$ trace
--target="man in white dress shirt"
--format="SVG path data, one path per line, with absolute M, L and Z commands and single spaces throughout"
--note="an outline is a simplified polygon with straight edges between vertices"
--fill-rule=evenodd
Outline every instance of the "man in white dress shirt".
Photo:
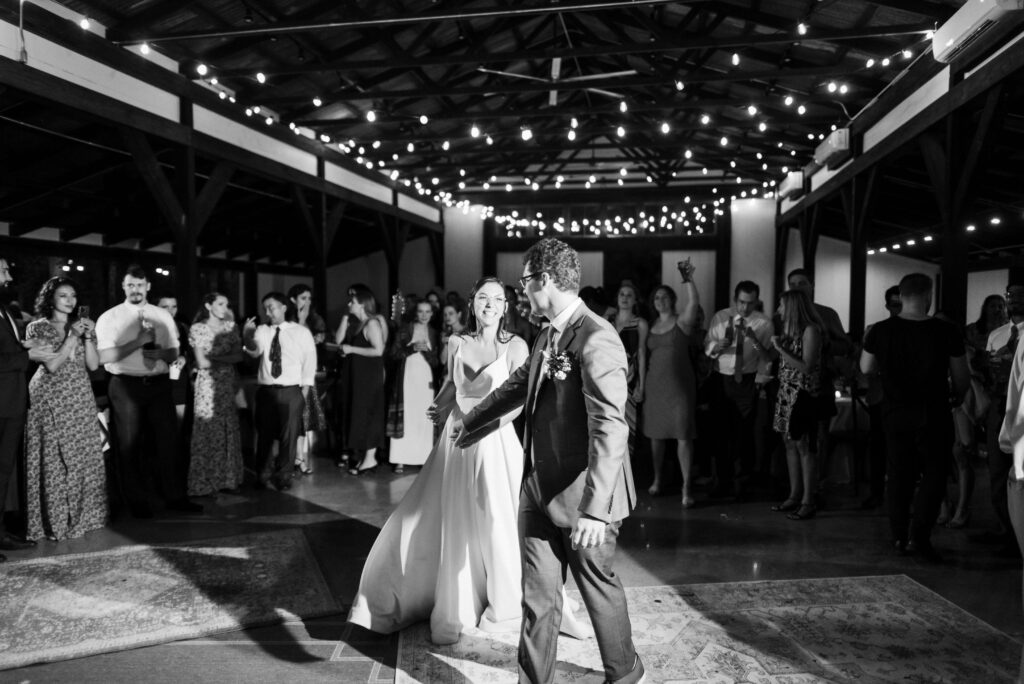
M 243 329 L 244 348 L 249 355 L 259 359 L 258 387 L 256 399 L 257 443 L 256 455 L 257 487 L 264 488 L 271 479 L 280 491 L 290 490 L 297 440 L 302 433 L 302 414 L 309 391 L 314 391 L 317 360 L 314 338 L 306 327 L 294 322 L 294 311 L 288 298 L 282 292 L 270 292 L 261 300 L 269 324 L 257 326 L 255 317 L 248 319 Z M 269 461 L 274 440 L 279 442 L 276 464 Z
M 754 431 L 759 385 L 768 378 L 770 363 L 769 349 L 773 328 L 770 318 L 757 310 L 760 290 L 758 285 L 751 281 L 741 281 L 735 286 L 733 306 L 719 311 L 713 316 L 709 325 L 706 346 L 706 354 L 715 361 L 716 371 L 715 414 L 719 422 L 719 438 L 721 442 L 716 454 L 716 484 L 713 495 L 742 497 L 752 469 L 755 448 Z
M 146 271 L 138 265 L 130 265 L 123 279 L 124 302 L 104 312 L 96 322 L 97 346 L 101 361 L 111 376 L 108 389 L 117 452 L 119 484 L 132 516 L 149 519 L 153 516 L 145 483 L 151 470 L 168 509 L 186 513 L 198 513 L 204 509 L 186 498 L 187 468 L 177 448 L 176 418 L 168 366 L 178 358 L 179 342 L 176 324 L 168 312 L 147 302 L 150 285 Z

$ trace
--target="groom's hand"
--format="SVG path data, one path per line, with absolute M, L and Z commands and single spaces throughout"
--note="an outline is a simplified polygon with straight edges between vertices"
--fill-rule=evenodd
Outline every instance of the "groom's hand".
M 581 515 L 578 520 L 574 529 L 571 535 L 571 542 L 573 550 L 580 547 L 585 548 L 595 548 L 603 544 L 605 540 L 606 523 L 600 520 Z

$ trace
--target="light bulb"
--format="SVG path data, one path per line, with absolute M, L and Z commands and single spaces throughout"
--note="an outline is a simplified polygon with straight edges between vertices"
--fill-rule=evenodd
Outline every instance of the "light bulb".
M 479 137 L 480 133 L 480 131 L 478 127 L 474 124 L 470 129 L 470 133 L 471 137 L 475 138 Z
M 797 110 L 799 115 L 802 115 L 806 113 L 806 108 L 804 105 L 800 105 Z
M 766 122 L 760 122 L 758 126 L 758 128 L 760 132 L 764 132 L 767 130 L 767 126 Z
M 419 118 L 419 123 L 420 121 L 421 125 L 426 125 L 429 121 L 428 117 L 425 115 L 421 115 Z
M 570 123 L 571 128 L 576 129 L 574 128 L 578 128 L 579 124 L 577 119 L 576 117 L 572 117 Z
M 197 74 L 201 76 L 205 76 L 208 72 L 208 67 L 202 63 L 198 63 L 195 68 Z
M 319 108 L 322 104 L 322 100 L 319 96 L 315 96 L 312 101 L 314 106 Z
M 690 149 L 686 149 L 684 153 L 684 157 L 687 159 L 691 159 L 693 155 L 692 151 Z
M 752 105 L 748 105 L 747 109 L 748 115 L 752 116 L 756 115 L 758 111 L 757 107 L 755 105 L 751 104 Z
M 794 103 L 794 99 L 791 95 L 787 95 L 784 99 L 784 103 L 786 106 L 790 106 Z
M 376 114 L 374 110 L 371 109 L 367 111 L 365 116 L 368 122 L 376 122 Z
M 79 23 L 80 27 L 84 30 L 89 30 L 90 26 L 90 22 L 88 17 L 82 17 Z
M 533 137 L 532 130 L 528 128 L 524 128 L 521 132 L 521 137 L 523 141 L 529 141 Z
M 618 126 L 616 130 L 617 136 L 620 137 L 625 137 L 626 133 L 626 132 L 623 126 Z
M 800 22 L 797 27 L 797 30 L 800 35 L 805 35 L 807 32 L 807 26 L 804 22 Z
M 667 122 L 663 122 L 660 127 L 661 133 L 664 134 L 668 134 L 670 131 L 670 126 Z
M 869 58 L 866 62 L 866 66 L 867 68 L 871 68 L 875 65 L 875 61 L 873 58 Z
M 576 134 L 575 130 L 570 129 L 567 134 L 568 140 L 573 141 L 576 139 Z
M 710 116 L 706 114 L 703 114 L 700 119 L 701 124 L 704 125 L 708 125 L 710 121 Z
M 148 55 L 150 51 L 150 47 L 149 47 L 148 43 L 142 43 L 139 48 L 142 55 Z
M 830 93 L 835 93 L 838 88 L 836 82 L 832 81 L 827 84 L 827 88 Z
M 257 72 L 256 77 L 256 79 L 260 84 L 264 84 L 266 81 L 266 77 L 264 73 L 262 72 Z
M 731 61 L 734 66 L 738 66 L 740 63 L 740 57 L 738 53 L 733 53 Z
M 627 104 L 624 100 L 620 102 L 619 109 L 621 113 L 626 113 L 628 110 L 628 106 Z
M 414 143 L 410 142 L 409 141 L 406 148 L 408 153 L 413 153 L 415 149 Z
M 727 146 L 729 141 L 727 137 L 726 136 L 722 136 L 720 140 L 720 145 L 723 146 Z

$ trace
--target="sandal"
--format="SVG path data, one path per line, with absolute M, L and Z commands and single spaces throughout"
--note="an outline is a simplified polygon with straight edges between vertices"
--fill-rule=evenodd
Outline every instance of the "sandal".
M 799 500 L 791 499 L 786 499 L 786 500 L 778 504 L 772 506 L 771 510 L 775 512 L 789 512 L 797 510 L 801 505 Z
M 801 504 L 796 511 L 787 515 L 787 518 L 791 520 L 806 520 L 814 517 L 818 508 L 812 504 Z

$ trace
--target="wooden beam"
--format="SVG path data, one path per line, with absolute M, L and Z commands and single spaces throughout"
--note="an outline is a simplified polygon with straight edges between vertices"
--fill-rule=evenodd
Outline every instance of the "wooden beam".
M 714 302 L 716 311 L 730 306 L 732 299 L 732 275 L 731 270 L 732 232 L 731 210 L 727 209 L 720 215 L 715 217 L 715 283 Z
M 137 129 L 121 128 L 122 137 L 131 154 L 141 178 L 148 189 L 157 207 L 158 212 L 168 228 L 176 233 L 184 228 L 186 221 L 186 214 L 178 198 L 175 194 L 145 134 Z
M 217 164 L 204 185 L 195 203 L 195 216 L 194 220 L 197 236 L 201 234 L 229 183 L 236 169 L 234 164 L 222 161 Z

